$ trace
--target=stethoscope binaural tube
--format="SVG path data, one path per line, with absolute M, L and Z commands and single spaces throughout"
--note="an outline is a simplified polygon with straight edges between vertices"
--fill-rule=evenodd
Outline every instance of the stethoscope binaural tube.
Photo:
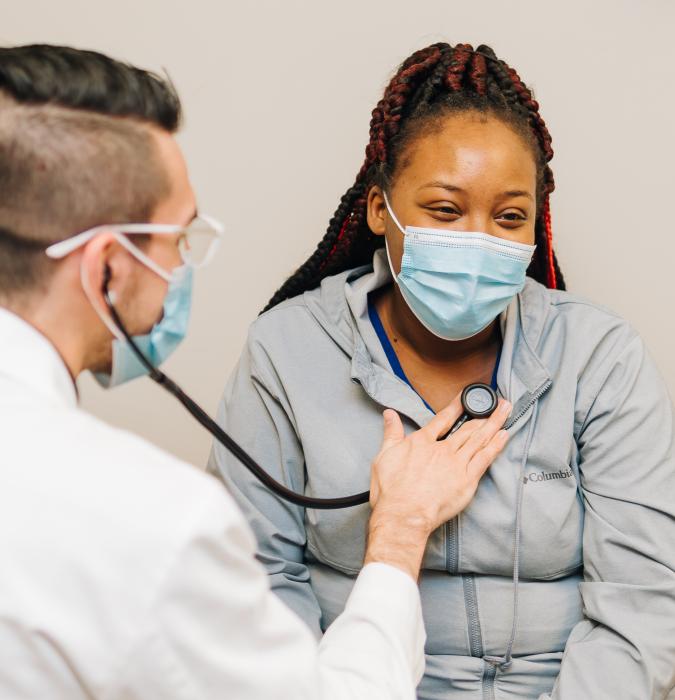
M 148 371 L 150 378 L 174 396 L 201 425 L 224 447 L 228 450 L 257 478 L 274 493 L 293 504 L 307 508 L 322 509 L 342 509 L 364 504 L 369 502 L 370 491 L 367 491 L 349 496 L 336 498 L 315 498 L 296 493 L 274 479 L 190 397 L 173 381 L 151 363 L 140 350 L 124 326 L 109 296 L 106 280 L 103 286 L 104 299 L 113 320 L 138 359 Z M 487 417 L 493 412 L 497 404 L 496 393 L 486 384 L 473 384 L 466 387 L 462 394 L 462 404 L 464 413 L 453 426 L 448 434 L 452 433 L 468 420 L 475 417 Z M 486 397 L 477 393 L 478 388 L 486 389 L 494 395 L 494 406 L 486 409 Z M 479 412 L 483 405 L 483 413 Z

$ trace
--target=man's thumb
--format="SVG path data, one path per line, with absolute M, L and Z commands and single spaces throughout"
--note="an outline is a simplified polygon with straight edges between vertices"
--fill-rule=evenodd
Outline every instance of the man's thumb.
M 386 449 L 396 444 L 404 438 L 405 436 L 403 425 L 397 412 L 391 409 L 386 409 L 383 414 L 384 422 L 384 427 L 382 449 Z

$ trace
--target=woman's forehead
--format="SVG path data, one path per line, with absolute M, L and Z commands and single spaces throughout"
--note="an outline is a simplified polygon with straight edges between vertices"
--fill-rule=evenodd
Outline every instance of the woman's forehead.
M 413 141 L 403 154 L 397 176 L 402 182 L 396 184 L 413 184 L 417 186 L 426 181 L 460 180 L 463 184 L 455 183 L 460 187 L 487 181 L 510 181 L 521 189 L 525 187 L 534 188 L 536 183 L 536 162 L 531 148 L 515 130 L 497 118 L 483 115 L 462 114 L 448 117 L 438 124 L 437 128 L 430 129 Z

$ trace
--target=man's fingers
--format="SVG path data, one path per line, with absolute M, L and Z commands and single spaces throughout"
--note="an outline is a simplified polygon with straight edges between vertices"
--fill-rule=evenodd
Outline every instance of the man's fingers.
M 507 443 L 509 438 L 507 430 L 499 430 L 492 438 L 484 448 L 478 451 L 470 461 L 467 467 L 467 472 L 470 477 L 476 480 L 476 482 L 480 480 L 485 472 L 491 465 Z
M 400 442 L 405 436 L 403 425 L 397 412 L 391 409 L 386 409 L 383 414 L 384 424 L 383 439 L 381 449 L 382 451 Z
M 500 399 L 497 408 L 494 412 L 478 429 L 470 434 L 459 451 L 468 461 L 473 458 L 476 452 L 486 446 L 496 433 L 502 428 L 511 409 L 511 404 L 507 401 Z
M 458 394 L 450 404 L 436 414 L 428 424 L 422 428 L 420 432 L 427 433 L 431 438 L 435 440 L 448 432 L 463 412 L 461 401 L 461 394 Z
M 465 422 L 457 431 L 445 438 L 445 441 L 453 450 L 458 451 L 466 442 L 473 433 L 481 428 L 488 419 L 473 419 Z

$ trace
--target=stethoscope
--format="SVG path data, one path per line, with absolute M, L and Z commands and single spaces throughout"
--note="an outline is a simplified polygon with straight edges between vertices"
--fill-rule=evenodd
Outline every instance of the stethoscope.
M 370 492 L 366 491 L 355 495 L 337 498 L 313 498 L 292 491 L 274 479 L 237 443 L 190 397 L 172 380 L 151 363 L 143 354 L 127 331 L 110 299 L 106 281 L 102 289 L 105 302 L 115 323 L 138 359 L 148 371 L 150 378 L 174 396 L 201 425 L 224 447 L 228 450 L 257 478 L 274 493 L 293 504 L 307 508 L 322 509 L 341 509 L 368 503 Z M 444 439 L 453 433 L 469 420 L 489 417 L 497 407 L 498 397 L 493 388 L 484 383 L 474 383 L 465 387 L 461 396 L 463 413 L 453 425 L 448 433 L 438 439 Z

